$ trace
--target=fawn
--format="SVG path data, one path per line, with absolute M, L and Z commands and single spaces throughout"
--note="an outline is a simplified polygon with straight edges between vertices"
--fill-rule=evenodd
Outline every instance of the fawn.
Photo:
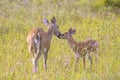
M 85 70 L 85 59 L 86 55 L 88 55 L 88 59 L 90 62 L 92 67 L 92 59 L 90 55 L 91 51 L 92 53 L 93 51 L 96 56 L 96 60 L 98 56 L 97 52 L 98 50 L 98 42 L 92 39 L 89 39 L 83 42 L 77 42 L 73 39 L 72 34 L 75 34 L 76 30 L 77 29 L 72 29 L 71 27 L 67 33 L 66 31 L 63 35 L 62 33 L 60 37 L 63 39 L 66 39 L 69 45 L 75 54 L 76 58 L 76 65 L 78 63 L 79 59 L 79 57 L 82 57 L 83 58 L 83 62 L 84 68 Z

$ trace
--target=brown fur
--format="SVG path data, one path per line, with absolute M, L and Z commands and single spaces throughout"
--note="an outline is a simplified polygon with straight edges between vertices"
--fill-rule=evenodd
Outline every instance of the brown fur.
M 55 34 L 58 38 L 61 34 L 56 23 L 56 20 L 54 16 L 51 20 L 51 22 L 50 24 L 46 18 L 44 21 L 45 23 L 48 27 L 48 32 L 46 32 L 41 28 L 34 28 L 28 33 L 27 40 L 29 52 L 33 61 L 34 71 L 35 73 L 37 71 L 38 65 L 38 61 L 42 53 L 44 53 L 44 67 L 47 68 L 47 55 L 49 54 L 47 54 L 49 50 L 52 37 L 53 34 Z

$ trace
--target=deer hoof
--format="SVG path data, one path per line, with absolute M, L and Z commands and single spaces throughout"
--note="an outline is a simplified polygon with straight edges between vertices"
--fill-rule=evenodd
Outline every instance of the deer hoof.
M 47 69 L 47 65 L 44 65 L 44 69 Z
M 33 73 L 35 73 L 39 70 L 37 68 L 33 68 Z

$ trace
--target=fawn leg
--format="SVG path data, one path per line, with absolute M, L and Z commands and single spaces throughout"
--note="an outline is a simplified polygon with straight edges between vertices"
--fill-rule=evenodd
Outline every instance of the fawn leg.
M 97 62 L 98 57 L 98 53 L 97 51 L 95 56 L 97 57 L 95 58 Z
M 76 60 L 75 67 L 75 72 L 76 70 L 76 69 L 79 59 L 80 56 L 79 53 L 76 53 L 75 56 Z
M 76 59 L 76 65 L 78 63 L 80 55 L 78 54 L 80 53 L 76 53 L 75 55 Z
M 89 62 L 90 60 L 90 67 L 92 67 L 92 58 L 89 54 L 88 57 Z
M 98 57 L 98 51 L 96 51 L 98 50 L 94 51 L 95 56 L 95 60 L 97 63 Z
M 84 70 L 86 66 L 85 65 L 85 56 L 83 56 L 83 62 Z

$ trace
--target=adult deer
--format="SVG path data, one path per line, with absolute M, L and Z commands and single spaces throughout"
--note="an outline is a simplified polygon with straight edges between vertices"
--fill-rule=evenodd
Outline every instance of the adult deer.
M 88 58 L 91 64 L 92 67 L 92 59 L 90 55 L 91 51 L 92 53 L 93 51 L 96 56 L 96 60 L 98 55 L 97 56 L 98 42 L 92 39 L 89 39 L 83 42 L 77 42 L 73 39 L 72 34 L 75 34 L 76 30 L 71 28 L 70 27 L 69 31 L 63 34 L 62 33 L 60 37 L 63 39 L 66 39 L 69 45 L 73 51 L 74 53 L 75 51 L 76 59 L 76 65 L 78 63 L 79 57 L 82 57 L 83 58 L 83 62 L 84 68 L 85 70 L 85 58 L 87 54 L 88 56 Z
M 38 68 L 38 61 L 42 53 L 44 54 L 44 68 L 47 69 L 47 60 L 48 52 L 49 50 L 52 37 L 53 34 L 59 38 L 61 34 L 58 28 L 58 25 L 56 23 L 56 19 L 54 16 L 51 20 L 51 22 L 49 22 L 45 17 L 43 21 L 44 23 L 45 24 L 46 24 L 48 28 L 48 32 L 45 32 L 42 28 L 38 28 L 37 26 L 37 28 L 33 28 L 29 33 L 27 37 L 28 48 L 30 55 L 32 59 L 33 67 L 34 65 L 33 72 L 37 72 Z

